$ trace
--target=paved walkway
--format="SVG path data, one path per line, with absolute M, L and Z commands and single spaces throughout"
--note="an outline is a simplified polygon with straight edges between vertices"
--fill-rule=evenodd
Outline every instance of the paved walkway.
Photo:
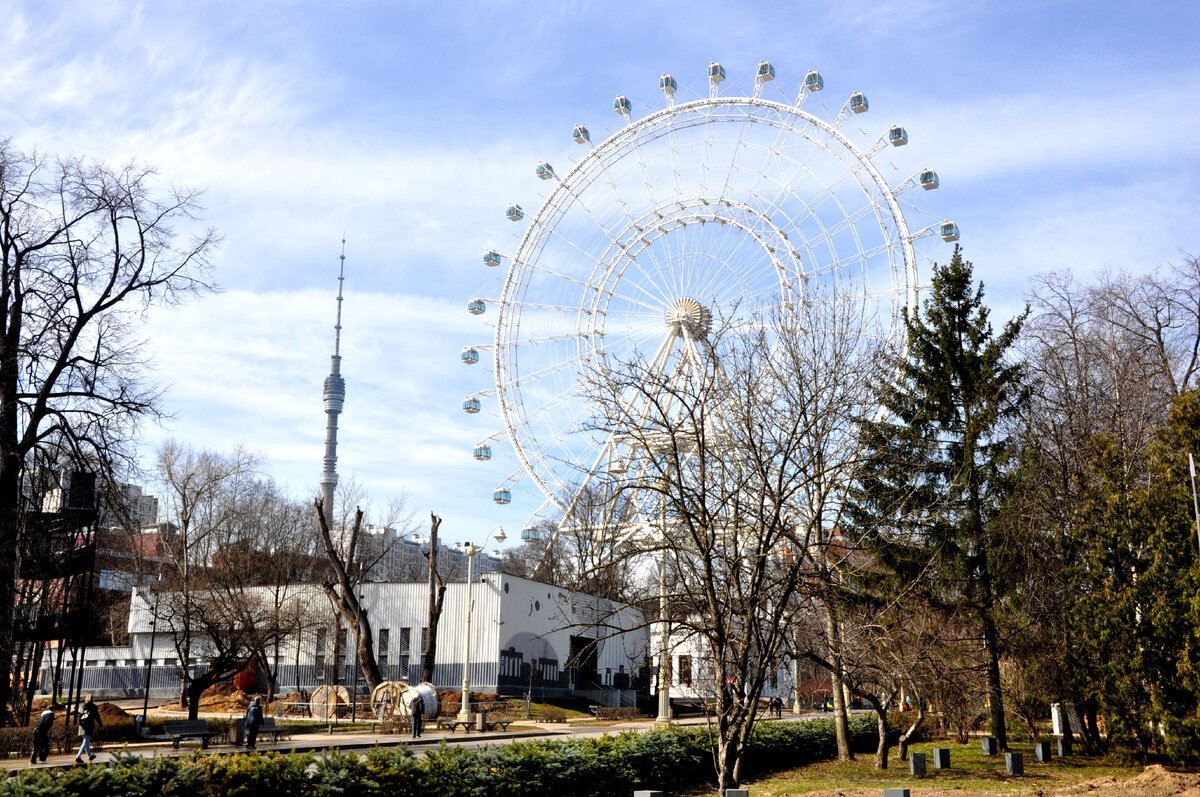
M 472 733 L 453 733 L 431 730 L 415 741 L 407 734 L 353 733 L 349 732 L 297 734 L 290 739 L 272 743 L 260 737 L 257 749 L 261 751 L 304 752 L 320 752 L 332 749 L 343 751 L 362 751 L 377 747 L 409 746 L 416 751 L 438 746 L 443 740 L 450 744 L 470 747 L 511 742 L 519 739 L 595 735 L 633 730 L 645 732 L 655 728 L 654 723 L 643 720 L 608 725 L 517 722 L 508 732 Z M 110 743 L 96 756 L 95 765 L 113 760 L 113 753 L 129 754 L 149 757 L 187 755 L 200 750 L 199 742 L 184 742 L 177 751 L 169 742 L 148 742 L 144 743 Z M 74 752 L 62 755 L 52 754 L 44 764 L 31 765 L 27 759 L 0 759 L 0 771 L 74 766 Z M 203 752 L 216 755 L 235 755 L 249 752 L 245 748 L 225 743 L 211 745 Z M 674 721 L 679 725 L 704 725 L 705 717 L 687 717 Z M 829 715 L 813 714 L 784 714 L 783 721 L 808 719 Z

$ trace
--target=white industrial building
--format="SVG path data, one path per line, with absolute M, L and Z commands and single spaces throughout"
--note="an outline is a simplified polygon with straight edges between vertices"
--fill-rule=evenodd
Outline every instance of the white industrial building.
M 439 688 L 458 689 L 462 682 L 464 654 L 469 652 L 471 690 L 538 697 L 584 696 L 604 705 L 632 705 L 637 693 L 649 693 L 650 628 L 640 609 L 507 574 L 490 573 L 471 583 L 449 583 L 439 626 L 433 683 Z M 302 608 L 307 628 L 286 638 L 279 650 L 277 689 L 281 692 L 333 683 L 354 687 L 356 666 L 354 634 L 336 614 L 318 584 L 249 588 L 245 600 L 292 600 Z M 132 592 L 129 628 L 131 643 L 128 648 L 106 648 L 84 653 L 82 678 L 84 693 L 141 695 L 145 688 L 148 661 L 152 661 L 151 690 L 157 697 L 179 693 L 179 660 L 168 617 L 154 622 L 154 593 Z M 358 588 L 375 637 L 375 650 L 385 679 L 418 681 L 428 607 L 428 584 L 410 583 L 364 583 Z M 204 667 L 204 640 L 192 641 L 192 666 Z M 469 648 L 466 641 L 468 594 L 472 601 Z M 49 673 L 43 670 L 43 691 L 48 691 Z M 73 666 L 63 670 L 64 679 L 70 679 Z

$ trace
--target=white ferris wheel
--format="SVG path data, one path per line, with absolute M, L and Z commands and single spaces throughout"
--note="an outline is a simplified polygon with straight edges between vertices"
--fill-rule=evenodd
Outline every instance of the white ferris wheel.
M 569 515 L 574 497 L 621 458 L 614 440 L 586 428 L 592 408 L 580 388 L 597 370 L 638 357 L 662 367 L 703 335 L 716 315 L 727 321 L 767 313 L 807 290 L 854 301 L 864 315 L 859 334 L 895 342 L 903 335 L 901 308 L 915 309 L 919 277 L 913 241 L 931 236 L 958 241 L 958 225 L 946 220 L 911 231 L 901 207 L 911 195 L 938 188 L 938 175 L 927 167 L 903 174 L 891 185 L 874 161 L 891 148 L 908 144 L 907 130 L 894 124 L 868 146 L 858 147 L 841 128 L 870 108 L 864 93 L 852 92 L 830 122 L 803 108 L 825 85 L 819 72 L 809 71 L 795 99 L 767 89 L 776 76 L 772 64 L 759 62 L 751 95 L 722 96 L 725 69 L 715 61 L 708 67 L 708 96 L 677 102 L 678 82 L 666 73 L 658 80 L 666 106 L 635 120 L 630 99 L 617 95 L 612 107 L 624 124 L 599 144 L 584 125 L 575 125 L 571 136 L 585 151 L 571 168 L 558 170 L 543 160 L 535 170 L 550 190 L 535 213 L 510 203 L 505 217 L 525 228 L 514 251 L 486 250 L 483 259 L 488 267 L 508 266 L 499 295 L 469 299 L 468 310 L 494 325 L 493 341 L 463 348 L 461 361 L 471 366 L 490 355 L 495 384 L 463 399 L 465 413 L 493 410 L 501 422 L 473 448 L 476 460 L 491 461 L 497 446 L 511 446 L 515 469 L 498 477 L 492 500 L 505 505 L 521 480 L 533 481 L 543 501 L 522 536 L 536 538 L 533 519 Z

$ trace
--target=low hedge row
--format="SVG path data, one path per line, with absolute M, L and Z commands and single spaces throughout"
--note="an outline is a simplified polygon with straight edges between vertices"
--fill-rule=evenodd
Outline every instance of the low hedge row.
M 270 797 L 304 793 L 308 797 L 338 797 L 358 795 L 389 797 L 529 797 L 536 795 L 571 797 L 604 797 L 627 794 L 636 789 L 661 788 L 700 783 L 712 778 L 711 736 L 704 728 L 674 728 L 658 731 L 550 741 L 532 740 L 474 750 L 443 745 L 418 758 L 406 747 L 373 749 L 364 756 L 265 753 L 257 755 L 161 757 L 120 756 L 112 765 L 64 770 L 23 770 L 0 783 L 0 797 L 144 795 L 150 797 Z M 832 720 L 820 719 L 806 722 L 762 724 L 755 729 L 747 756 L 746 775 L 757 775 L 836 755 Z M 875 748 L 874 726 L 870 718 L 854 718 L 851 737 L 855 748 L 865 752 Z

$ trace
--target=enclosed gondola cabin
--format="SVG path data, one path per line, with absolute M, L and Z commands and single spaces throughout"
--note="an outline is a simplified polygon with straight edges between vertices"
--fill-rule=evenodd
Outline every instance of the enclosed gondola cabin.
M 660 90 L 664 92 L 664 94 L 673 95 L 677 90 L 677 81 L 670 75 L 665 73 L 660 77 L 659 86 Z
M 888 141 L 893 146 L 905 146 L 908 142 L 908 135 L 905 129 L 901 126 L 897 125 L 893 125 L 888 132 Z
M 462 404 L 463 411 L 469 414 L 478 414 L 481 410 L 481 403 L 479 399 L 473 396 L 468 396 L 463 399 Z
M 539 540 L 541 536 L 539 529 L 532 527 L 526 527 L 521 530 L 521 539 L 526 542 Z
M 760 61 L 757 70 L 756 79 L 762 82 L 770 81 L 775 79 L 776 75 L 775 69 L 771 63 L 767 61 Z
M 849 103 L 851 111 L 855 113 L 861 113 L 866 112 L 869 108 L 868 100 L 862 92 L 856 92 L 851 95 Z
M 473 456 L 475 460 L 482 461 L 487 461 L 491 459 L 492 455 L 492 450 L 490 446 L 480 445 L 473 448 Z
M 460 354 L 460 360 L 465 364 L 471 365 L 479 363 L 479 354 L 477 350 L 471 347 L 465 347 Z
M 501 263 L 501 256 L 496 250 L 486 250 L 483 256 L 483 262 L 490 267 L 498 267 Z
M 946 221 L 941 224 L 940 232 L 942 239 L 946 242 L 954 242 L 959 240 L 959 228 L 955 222 Z
M 548 180 L 554 178 L 555 174 L 552 166 L 547 162 L 543 161 L 538 163 L 536 170 L 536 175 L 543 180 Z
M 708 68 L 708 76 L 711 83 L 719 83 L 724 81 L 726 77 L 726 71 L 720 63 L 716 62 L 711 62 Z
M 585 144 L 590 142 L 590 134 L 587 128 L 582 125 L 575 125 L 572 132 L 572 137 L 575 142 L 581 144 Z
M 806 74 L 804 85 L 809 92 L 821 91 L 824 87 L 823 79 L 819 72 L 812 70 Z
M 922 188 L 926 190 L 931 190 L 939 188 L 939 178 L 935 171 L 930 169 L 921 170 L 919 177 L 919 181 Z
M 624 116 L 627 116 L 631 114 L 631 104 L 629 99 L 622 95 L 617 95 L 614 100 L 613 105 L 613 110 L 618 113 Z
M 511 503 L 511 491 L 503 488 L 499 488 L 493 491 L 493 502 L 502 505 Z
M 506 208 L 505 216 L 511 221 L 515 222 L 523 220 L 525 216 L 523 209 L 517 204 L 511 204 Z
M 470 313 L 474 315 L 480 315 L 486 312 L 486 304 L 483 299 L 473 298 L 468 302 L 467 308 Z

